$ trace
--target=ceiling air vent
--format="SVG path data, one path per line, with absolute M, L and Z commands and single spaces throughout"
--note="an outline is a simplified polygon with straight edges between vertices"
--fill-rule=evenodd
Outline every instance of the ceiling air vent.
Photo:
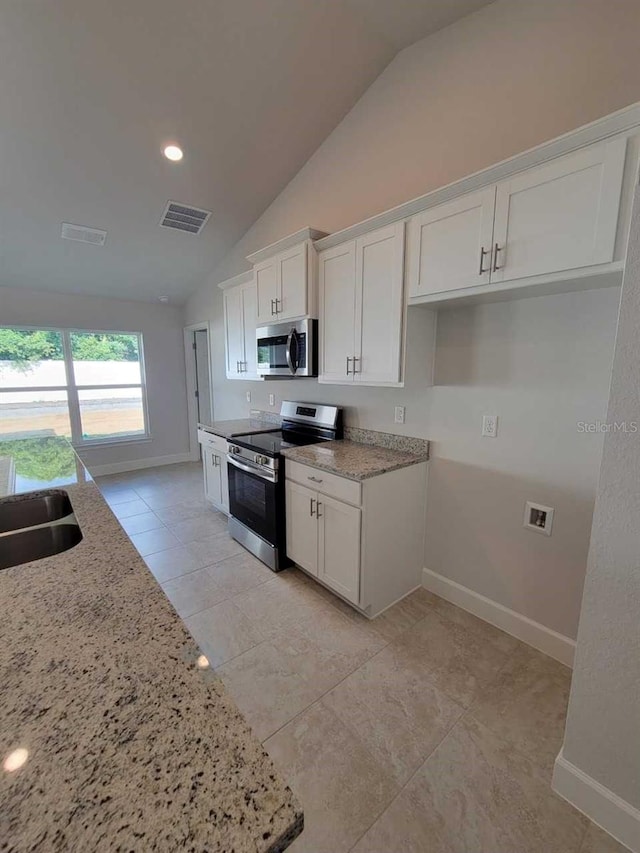
M 199 234 L 210 217 L 211 212 L 171 201 L 169 201 L 166 207 L 160 222 L 161 226 L 187 232 L 194 234 Z
M 61 238 L 72 240 L 103 246 L 105 243 L 107 231 L 87 227 L 68 223 L 62 223 Z

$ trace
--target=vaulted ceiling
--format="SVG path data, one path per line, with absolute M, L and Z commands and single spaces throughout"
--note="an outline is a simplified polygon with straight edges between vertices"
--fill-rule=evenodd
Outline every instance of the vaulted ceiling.
M 400 49 L 481 6 L 487 0 L 107 0 L 1 0 L 0 5 L 0 285 L 148 300 L 167 295 L 177 303 L 199 284 L 272 201 Z M 168 199 L 211 210 L 209 221 L 199 236 L 166 230 L 158 224 Z M 101 247 L 60 239 L 62 221 L 107 230 L 106 244 Z M 162 156 L 163 146 L 176 141 L 186 152 L 183 161 L 173 165 Z

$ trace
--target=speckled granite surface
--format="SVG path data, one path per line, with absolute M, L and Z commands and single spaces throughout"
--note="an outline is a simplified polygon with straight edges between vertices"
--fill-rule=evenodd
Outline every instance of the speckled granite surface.
M 0 758 L 20 747 L 30 752 L 26 765 L 11 773 L 0 771 L 2 850 L 169 851 L 183 849 L 244 852 L 284 850 L 302 829 L 302 810 L 214 673 L 196 666 L 201 653 L 92 482 L 65 487 L 85 538 L 74 548 L 60 555 L 0 572 L 1 625 L 0 630 Z
M 267 432 L 278 429 L 278 424 L 252 418 L 208 422 L 200 422 L 198 425 L 207 431 L 224 438 L 230 438 L 234 436 L 245 434 Z
M 344 440 L 340 440 L 293 448 L 283 451 L 287 459 L 304 464 L 354 480 L 362 480 L 428 460 L 428 453 L 419 454 L 403 452 L 382 447 Z
M 421 456 L 429 456 L 429 441 L 425 439 L 364 429 L 345 426 L 344 431 L 344 439 L 358 443 L 376 446 L 398 451 L 410 453 Z

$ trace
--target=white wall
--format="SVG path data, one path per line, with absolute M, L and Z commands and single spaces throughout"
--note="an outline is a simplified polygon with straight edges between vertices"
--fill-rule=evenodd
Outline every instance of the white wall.
M 84 449 L 80 452 L 90 470 L 96 466 L 117 465 L 189 453 L 182 310 L 174 307 L 95 297 L 38 292 L 20 288 L 4 288 L 0 289 L 0 325 L 13 325 L 142 332 L 144 352 L 151 440 Z
M 433 438 L 434 454 L 430 477 L 428 566 L 570 637 L 575 634 L 602 436 L 576 433 L 576 421 L 601 419 L 605 411 L 618 291 L 555 296 L 441 314 L 437 356 L 439 387 L 428 389 L 428 360 L 419 308 L 411 310 L 409 333 L 409 376 L 404 390 L 334 388 L 310 382 L 264 384 L 224 380 L 222 296 L 215 284 L 248 267 L 244 255 L 308 224 L 331 232 L 487 166 L 638 100 L 640 5 L 634 0 L 500 0 L 400 53 L 186 306 L 186 322 L 210 320 L 213 326 L 214 380 L 216 418 L 240 416 L 248 412 L 245 391 L 252 390 L 252 407 L 268 408 L 267 393 L 346 404 L 349 423 Z M 557 510 L 554 535 L 548 540 L 520 528 L 524 497 L 550 502 Z M 501 419 L 500 436 L 492 444 L 480 439 L 478 417 L 489 403 Z M 393 406 L 407 405 L 406 426 L 393 425 Z
M 607 433 L 605 438 L 578 637 L 578 643 L 563 753 L 566 760 L 634 808 L 640 810 L 640 409 L 640 337 L 640 193 L 638 189 L 628 259 L 623 285 L 620 319 L 616 343 L 611 390 L 606 421 L 611 424 L 626 424 L 628 431 L 620 430 Z M 635 811 L 635 821 L 629 813 L 617 816 L 605 807 L 600 821 L 635 850 L 640 850 L 640 811 Z M 607 812 L 612 816 L 612 823 L 605 825 Z M 629 833 L 623 837 L 622 831 L 626 825 Z

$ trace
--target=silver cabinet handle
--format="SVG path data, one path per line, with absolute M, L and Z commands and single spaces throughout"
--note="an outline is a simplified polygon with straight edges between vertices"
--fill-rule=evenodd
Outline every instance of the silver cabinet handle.
M 350 375 L 350 371 L 349 366 L 352 359 L 351 357 L 346 357 L 346 375 Z
M 317 483 L 322 483 L 323 481 L 324 480 L 320 478 L 316 478 L 315 476 L 308 476 L 308 480 Z
M 282 310 L 280 307 L 281 300 L 277 298 L 275 299 L 276 313 L 277 314 L 282 312 Z
M 316 512 L 316 516 L 317 518 L 321 518 L 324 516 L 320 514 L 320 511 L 319 511 L 322 506 L 322 503 L 319 501 L 317 501 Z
M 360 362 L 360 357 L 353 357 L 353 363 L 354 361 L 353 367 L 353 371 L 352 369 L 353 374 L 357 374 L 361 373 L 361 370 L 356 370 L 356 362 Z
M 314 515 L 314 507 L 315 499 L 311 498 L 310 499 L 310 516 L 313 517 Z
M 498 253 L 504 250 L 498 246 L 500 245 L 496 242 L 494 246 L 494 256 L 492 270 L 494 272 L 502 269 L 504 265 L 500 266 L 498 264 Z
M 275 302 L 276 304 L 276 300 L 272 299 L 271 300 L 271 314 L 274 315 L 277 313 L 276 307 Z
M 479 271 L 479 275 L 483 275 L 485 273 L 490 271 L 491 267 L 491 260 L 488 269 L 484 269 L 484 259 L 485 255 L 491 255 L 491 250 L 485 250 L 482 245 L 480 254 Z

